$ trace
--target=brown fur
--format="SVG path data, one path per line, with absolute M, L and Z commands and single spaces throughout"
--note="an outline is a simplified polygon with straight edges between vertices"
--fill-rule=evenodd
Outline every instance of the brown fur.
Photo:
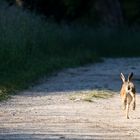
M 135 110 L 136 104 L 136 96 L 135 98 L 136 93 L 136 89 L 134 83 L 132 81 L 133 73 L 130 73 L 127 80 L 125 78 L 123 74 L 121 72 L 121 78 L 123 83 L 121 89 L 120 93 L 122 101 L 123 109 L 126 110 L 126 116 L 128 120 L 129 118 L 129 110 L 131 102 L 133 106 L 133 110 Z

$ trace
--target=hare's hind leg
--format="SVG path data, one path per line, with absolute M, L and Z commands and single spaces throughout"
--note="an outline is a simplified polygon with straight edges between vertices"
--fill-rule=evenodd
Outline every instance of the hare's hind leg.
M 132 102 L 133 110 L 135 110 L 136 106 L 136 98 L 134 93 L 132 97 Z
M 136 100 L 135 93 L 131 92 L 130 93 L 132 97 L 132 106 L 133 110 L 135 110 L 136 104 Z
M 136 99 L 134 98 L 132 103 L 133 107 L 133 110 L 135 110 L 136 106 Z

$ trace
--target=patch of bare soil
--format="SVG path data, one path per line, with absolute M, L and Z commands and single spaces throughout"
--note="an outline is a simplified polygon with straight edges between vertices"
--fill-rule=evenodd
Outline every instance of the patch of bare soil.
M 105 59 L 104 63 L 100 63 L 79 68 L 71 69 L 64 70 L 46 80 L 43 80 L 40 84 L 25 91 L 18 95 L 12 96 L 12 98 L 5 102 L 2 102 L 0 106 L 0 140 L 30 140 L 73 139 L 79 140 L 83 139 L 87 140 L 100 139 L 119 139 L 117 140 L 124 139 L 140 139 L 140 96 L 138 95 L 140 88 L 139 89 L 140 79 L 140 58 L 126 59 L 120 58 L 122 59 Z M 119 93 L 121 82 L 119 75 L 121 71 L 127 74 L 132 71 L 134 72 L 134 83 L 136 84 L 137 92 L 137 101 L 136 111 L 130 111 L 130 119 L 125 119 L 125 113 L 121 109 L 121 105 Z M 96 99 L 92 102 L 88 102 L 79 100 L 70 100 L 70 94 L 76 94 L 79 92 L 85 93 L 88 91 L 92 91 L 94 90 L 110 90 L 116 92 L 113 97 L 106 99 Z

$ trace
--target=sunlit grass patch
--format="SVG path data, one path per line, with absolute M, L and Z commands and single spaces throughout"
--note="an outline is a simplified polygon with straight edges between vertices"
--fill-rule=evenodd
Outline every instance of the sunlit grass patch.
M 8 93 L 7 89 L 0 87 L 0 101 L 6 100 L 10 98 L 9 94 Z
M 69 96 L 70 100 L 77 101 L 83 101 L 94 102 L 94 99 L 105 99 L 113 97 L 113 96 L 115 93 L 115 92 L 107 90 L 103 90 L 99 91 L 97 90 L 94 90 L 90 91 L 84 91 L 78 92 Z

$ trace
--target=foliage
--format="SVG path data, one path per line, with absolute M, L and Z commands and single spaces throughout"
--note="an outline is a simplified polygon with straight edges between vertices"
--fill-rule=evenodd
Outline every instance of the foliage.
M 1 35 L 0 42 L 0 73 L 1 77 L 0 80 L 0 89 L 5 89 L 4 91 L 10 92 L 14 92 L 20 89 L 28 87 L 30 82 L 32 83 L 39 78 L 44 75 L 48 75 L 53 72 L 63 68 L 76 66 L 95 61 L 96 57 L 93 51 L 91 51 L 91 48 L 87 48 L 80 43 L 78 43 L 79 33 L 75 35 L 75 31 L 70 30 L 67 26 L 59 26 L 53 23 L 47 23 L 40 19 L 40 17 L 34 15 L 13 6 L 11 7 L 7 7 L 7 4 L 1 2 L 0 9 L 0 27 L 1 25 L 0 31 Z
M 85 64 L 94 62 L 98 60 L 98 56 L 114 57 L 121 56 L 121 57 L 128 56 L 140 56 L 140 39 L 139 41 L 140 32 L 134 29 L 130 30 L 125 27 L 119 29 L 113 28 L 104 27 L 100 28 L 95 28 L 86 26 L 74 25 L 69 26 L 65 24 L 56 24 L 51 22 L 47 22 L 36 15 L 28 11 L 24 11 L 20 8 L 13 6 L 8 7 L 8 5 L 1 1 L 0 4 L 0 31 L 1 35 L 0 42 L 0 81 L 0 90 L 4 94 L 0 94 L 1 98 L 6 97 L 5 93 L 15 92 L 24 88 L 26 88 L 36 81 L 36 80 L 45 75 L 49 75 L 53 72 L 64 68 L 71 67 L 79 66 Z
M 140 5 L 139 0 L 114 0 L 115 1 L 109 0 L 86 0 L 88 1 L 82 0 L 5 0 L 8 1 L 11 3 L 17 1 L 21 1 L 25 4 L 22 5 L 28 9 L 36 11 L 38 13 L 44 14 L 47 18 L 52 18 L 59 22 L 65 20 L 65 22 L 74 21 L 86 22 L 94 24 L 102 21 L 106 16 L 109 17 L 112 15 L 119 19 L 117 12 L 117 10 L 119 10 L 118 13 L 124 13 L 122 14 L 123 16 L 124 22 L 130 24 L 128 25 L 133 25 L 137 23 L 139 23 L 140 19 L 140 8 L 139 10 Z M 120 3 L 121 9 L 117 8 L 118 3 Z M 116 14 L 115 12 L 116 10 Z
M 135 1 L 127 0 L 123 0 L 123 5 L 124 15 L 125 17 L 123 18 L 126 18 L 128 23 L 131 24 L 136 23 L 134 24 L 139 23 L 140 23 L 140 8 L 139 10 L 140 5 L 139 0 L 133 0 Z

